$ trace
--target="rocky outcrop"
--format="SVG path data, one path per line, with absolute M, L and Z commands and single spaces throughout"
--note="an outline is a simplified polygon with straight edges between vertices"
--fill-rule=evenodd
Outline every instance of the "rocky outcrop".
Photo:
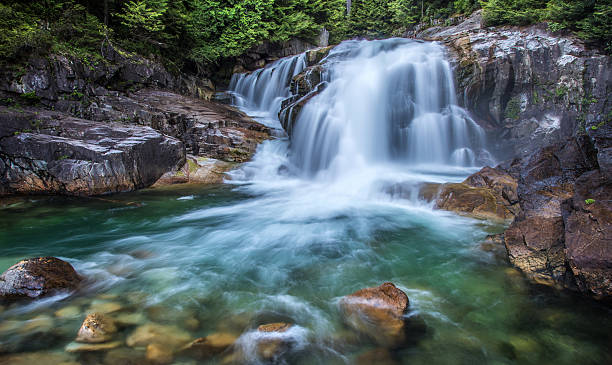
M 393 347 L 404 343 L 406 339 L 407 322 L 405 316 L 408 312 L 409 300 L 406 294 L 391 283 L 387 282 L 377 287 L 366 288 L 344 297 L 341 301 L 340 306 L 347 324 L 358 332 L 363 333 L 374 339 L 379 344 L 386 347 Z
M 95 122 L 71 117 L 64 114 L 40 109 L 18 110 L 0 107 L 0 195 L 37 193 L 44 194 L 89 195 L 128 191 L 150 186 L 166 172 L 183 163 L 185 159 L 183 144 L 177 139 L 163 135 L 151 128 L 147 127 Z
M 477 12 L 458 25 L 449 27 L 433 27 L 417 33 L 416 38 L 440 41 L 447 45 L 456 67 L 458 99 L 476 118 L 477 122 L 488 129 L 496 140 L 497 150 L 505 150 L 509 157 L 526 156 L 552 143 L 562 141 L 575 134 L 609 122 L 612 105 L 612 61 L 610 57 L 589 49 L 576 37 L 551 33 L 545 26 L 483 28 L 481 12 Z
M 22 299 L 28 299 L 37 298 L 64 292 L 70 292 L 76 290 L 79 286 L 82 280 L 70 264 L 54 257 L 41 257 L 23 260 L 7 269 L 0 277 L 0 301 L 12 301 Z

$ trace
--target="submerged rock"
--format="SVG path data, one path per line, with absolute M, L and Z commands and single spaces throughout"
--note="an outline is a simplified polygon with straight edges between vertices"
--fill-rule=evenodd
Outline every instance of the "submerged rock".
M 100 313 L 94 313 L 88 315 L 85 319 L 79 330 L 75 341 L 85 343 L 98 343 L 110 341 L 117 331 L 117 327 L 112 319 Z
M 0 300 L 10 301 L 19 299 L 36 298 L 56 294 L 62 292 L 69 292 L 77 289 L 82 280 L 71 265 L 64 261 L 54 257 L 41 257 L 23 260 L 7 269 L 0 277 Z
M 409 300 L 406 294 L 395 286 L 393 283 L 387 282 L 377 287 L 365 288 L 343 298 L 340 303 L 340 307 L 344 315 L 346 323 L 354 329 L 369 336 L 385 347 L 393 347 L 402 343 L 406 340 L 406 320 L 405 316 L 408 310 Z
M 94 344 L 90 343 L 85 343 L 71 342 L 65 347 L 65 351 L 71 353 L 81 352 L 85 352 L 104 351 L 120 347 L 123 343 L 119 341 L 115 341 L 113 342 L 98 343 Z
M 278 334 L 283 334 L 292 328 L 293 324 L 287 323 L 279 322 L 277 323 L 273 323 L 261 325 L 257 328 L 257 331 L 266 335 L 258 339 L 257 346 L 257 356 L 261 359 L 268 361 L 272 361 L 276 359 L 292 346 L 293 342 L 291 337 L 275 336 Z
M 180 354 L 200 359 L 205 359 L 223 352 L 235 343 L 238 337 L 228 333 L 215 333 L 205 337 L 196 339 L 181 349 Z
M 173 352 L 172 348 L 166 345 L 161 344 L 157 343 L 152 343 L 147 346 L 146 351 L 146 359 L 150 361 L 154 364 L 158 364 L 162 365 L 169 364 L 173 362 Z
M 128 337 L 126 341 L 127 345 L 131 347 L 145 347 L 152 343 L 158 343 L 167 345 L 171 348 L 175 349 L 181 347 L 191 340 L 191 336 L 186 332 L 175 326 L 159 325 L 161 324 L 150 323 L 137 327 Z

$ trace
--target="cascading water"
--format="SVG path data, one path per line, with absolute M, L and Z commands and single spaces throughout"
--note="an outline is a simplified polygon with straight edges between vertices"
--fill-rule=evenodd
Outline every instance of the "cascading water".
M 307 103 L 299 113 L 292 132 L 292 159 L 303 171 L 312 174 L 331 167 L 337 169 L 350 169 L 356 159 L 369 164 L 396 162 L 414 165 L 423 164 L 473 166 L 483 163 L 482 156 L 486 156 L 484 132 L 456 102 L 452 71 L 444 56 L 443 47 L 433 43 L 425 43 L 401 39 L 392 39 L 379 41 L 347 41 L 333 49 L 328 57 L 326 77 L 328 84 L 324 90 Z
M 278 127 L 276 116 L 280 109 L 283 100 L 291 95 L 290 87 L 290 82 L 293 77 L 298 74 L 306 67 L 305 54 L 285 58 L 271 64 L 265 68 L 257 70 L 249 74 L 234 74 L 231 80 L 229 89 L 234 97 L 234 104 L 250 113 L 259 116 L 261 121 L 274 127 Z

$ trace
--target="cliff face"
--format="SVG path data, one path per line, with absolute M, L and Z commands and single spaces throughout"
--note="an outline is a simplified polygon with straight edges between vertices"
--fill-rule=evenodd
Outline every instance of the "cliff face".
M 475 116 L 479 123 L 490 131 L 498 150 L 504 151 L 506 157 L 525 156 L 541 148 L 597 126 L 610 120 L 612 107 L 612 61 L 610 57 L 586 48 L 580 40 L 572 36 L 552 34 L 544 26 L 485 28 L 481 26 L 481 13 L 477 12 L 462 23 L 451 27 L 433 27 L 416 34 L 417 38 L 441 42 L 447 46 L 454 63 L 457 80 L 458 99 Z

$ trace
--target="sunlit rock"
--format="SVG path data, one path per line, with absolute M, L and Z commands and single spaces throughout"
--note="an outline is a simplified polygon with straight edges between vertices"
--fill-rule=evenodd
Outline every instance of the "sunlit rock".
M 78 332 L 75 341 L 85 343 L 98 343 L 110 341 L 118 330 L 113 320 L 109 317 L 101 313 L 94 313 L 88 315 L 85 319 Z
M 62 292 L 70 292 L 77 289 L 82 280 L 70 264 L 54 257 L 41 257 L 23 260 L 7 269 L 0 277 L 0 300 L 10 301 L 27 298 L 36 298 L 44 296 L 56 294 Z

